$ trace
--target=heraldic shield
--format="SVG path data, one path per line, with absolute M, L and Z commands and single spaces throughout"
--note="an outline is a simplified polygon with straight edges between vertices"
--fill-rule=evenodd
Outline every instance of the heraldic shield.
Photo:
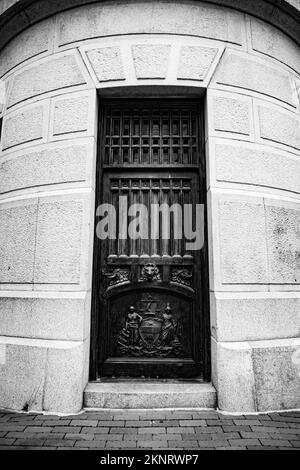
M 180 356 L 184 355 L 184 351 L 178 335 L 178 322 L 173 314 L 172 307 L 170 303 L 159 302 L 150 295 L 144 297 L 137 302 L 137 307 L 133 306 L 129 307 L 125 324 L 120 333 L 118 339 L 118 344 L 122 356 L 145 357 L 157 357 Z

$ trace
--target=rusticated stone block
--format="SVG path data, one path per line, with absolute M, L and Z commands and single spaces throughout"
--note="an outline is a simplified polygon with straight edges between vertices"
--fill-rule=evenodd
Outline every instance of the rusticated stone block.
M 75 413 L 81 411 L 83 391 L 87 380 L 86 372 L 88 368 L 88 341 L 83 342 L 61 341 L 52 341 L 35 339 L 11 338 L 1 336 L 0 345 L 4 357 L 0 369 L 0 406 L 7 409 L 18 410 L 53 411 L 51 412 Z M 33 429 L 38 432 L 42 430 L 40 425 Z
M 0 72 L 0 77 L 17 65 L 22 63 L 26 60 L 48 51 L 48 45 L 51 23 L 48 19 L 30 27 L 30 29 L 24 31 L 17 36 L 1 51 Z
M 300 162 L 298 158 L 288 153 L 280 153 L 264 150 L 258 148 L 252 144 L 238 145 L 227 145 L 224 143 L 218 143 L 215 147 L 216 169 L 216 180 L 223 181 L 249 184 L 281 189 L 300 193 Z
M 285 339 L 281 340 L 255 341 L 251 342 L 217 342 L 212 339 L 213 375 L 213 382 L 218 390 L 218 403 L 221 410 L 237 412 L 245 411 L 250 412 L 260 412 L 289 409 L 298 409 L 300 404 L 298 391 L 300 386 L 299 368 L 294 364 L 293 357 L 300 348 L 300 339 Z
M 87 330 L 84 319 L 85 310 L 84 307 L 84 298 L 46 297 L 22 297 L 17 295 L 14 297 L 4 297 L 0 296 L 0 335 L 27 338 L 36 338 L 54 340 L 66 340 L 81 341 L 85 339 L 87 335 Z
M 242 14 L 222 7 L 205 4 L 196 4 L 192 5 L 174 2 L 138 2 L 134 3 L 100 4 L 88 5 L 83 8 L 75 8 L 59 15 L 58 20 L 58 44 L 62 45 L 86 39 L 114 35 L 148 33 L 179 34 L 185 34 L 217 39 L 239 44 L 243 44 L 243 23 L 244 19 Z
M 44 107 L 40 105 L 23 109 L 9 116 L 4 120 L 2 141 L 3 139 L 3 150 L 13 147 L 20 144 L 44 138 L 43 137 L 43 131 Z
M 299 46 L 286 35 L 276 28 L 267 23 L 253 18 L 251 21 L 252 43 L 253 49 L 276 59 L 286 64 L 295 70 L 300 74 L 300 61 Z
M 204 80 L 219 50 L 214 48 L 209 48 L 197 46 L 185 46 L 181 48 L 179 68 L 177 77 L 179 79 L 196 80 L 200 81 Z
M 218 406 L 220 410 L 244 412 L 251 412 L 255 411 L 255 396 L 253 367 L 251 353 L 251 347 L 246 342 L 224 343 L 217 342 L 212 338 L 211 348 L 212 346 L 212 380 L 214 385 L 218 391 Z
M 21 410 L 25 409 L 42 410 L 42 405 L 43 389 L 45 368 L 47 361 L 47 349 L 43 349 L 35 347 L 31 347 L 24 345 L 2 343 L 1 338 L 0 341 L 1 346 L 5 351 L 5 361 L 1 364 L 0 371 L 0 399 L 1 407 L 9 409 Z
M 238 44 L 242 44 L 244 40 L 243 35 L 243 17 L 241 13 L 229 9 L 203 3 L 195 4 L 187 4 L 176 2 L 156 2 L 153 9 L 152 15 L 152 33 L 161 33 L 184 34 L 222 40 Z
M 87 149 L 85 145 L 75 145 L 66 147 L 49 148 L 36 152 L 24 153 L 9 159 L 0 161 L 0 193 L 4 193 L 24 188 L 45 185 L 79 181 L 84 181 L 86 177 L 86 167 Z
M 264 207 L 262 202 L 229 200 L 219 201 L 219 221 L 220 225 L 219 229 L 221 260 L 222 279 L 224 284 L 259 284 L 268 282 L 267 267 L 267 251 L 265 239 L 265 222 Z
M 168 65 L 171 46 L 162 44 L 160 45 L 141 45 L 132 46 L 132 53 L 136 72 L 136 76 L 138 79 L 161 78 L 161 79 L 166 78 L 168 70 Z
M 299 117 L 292 113 L 281 111 L 277 108 L 261 106 L 258 107 L 260 130 L 260 134 L 261 138 L 274 142 L 277 142 L 300 150 L 300 128 Z
M 258 411 L 290 409 L 298 409 L 300 405 L 300 396 L 299 392 L 300 386 L 300 379 L 299 368 L 293 362 L 293 356 L 296 351 L 300 349 L 300 339 L 287 339 L 285 340 L 276 340 L 256 342 L 250 343 L 252 350 L 253 366 L 255 377 L 255 382 L 256 398 Z
M 266 209 L 266 214 L 267 236 L 270 277 L 271 283 L 288 284 L 300 284 L 300 206 L 290 207 L 286 206 L 272 205 L 272 202 L 268 202 Z
M 217 340 L 226 342 L 230 341 L 234 342 L 239 341 L 251 341 L 280 338 L 292 338 L 300 335 L 300 294 L 292 293 L 274 293 L 273 295 L 265 293 L 237 294 L 232 293 L 218 294 L 216 299 L 214 299 L 212 311 L 212 318 L 211 322 L 214 336 Z
M 35 237 L 37 217 L 37 201 L 33 201 L 9 207 L 0 208 L 0 218 L 1 222 L 0 227 L 0 283 L 26 283 L 28 284 L 33 282 L 34 257 L 35 243 Z
M 151 3 L 129 3 L 123 2 L 104 4 L 98 2 L 93 5 L 87 5 L 83 8 L 75 8 L 59 15 L 58 16 L 58 44 L 61 45 L 79 41 L 83 39 L 101 37 L 115 35 L 130 34 L 147 33 L 151 32 L 151 21 L 153 6 Z
M 216 81 L 222 84 L 229 85 L 255 91 L 264 94 L 271 96 L 290 104 L 294 104 L 293 91 L 289 74 L 283 71 L 278 67 L 277 69 L 254 59 L 247 58 L 237 54 L 229 53 L 223 59 L 218 69 Z
M 75 342 L 71 343 L 71 347 L 66 344 L 66 347 L 56 348 L 49 347 L 47 359 L 47 381 L 45 381 L 44 398 L 43 406 L 46 411 L 54 411 L 68 413 L 79 412 L 82 408 L 83 392 L 88 380 L 88 365 L 89 361 L 88 354 L 89 341 L 87 340 L 84 342 Z
M 86 83 L 85 79 L 74 56 L 69 54 L 49 59 L 24 70 L 15 76 L 9 98 L 8 103 L 8 107 L 27 99 L 51 91 L 56 90 Z
M 96 49 L 87 52 L 87 56 L 96 75 L 99 82 L 102 82 L 118 80 L 124 80 L 125 78 L 122 60 L 121 52 L 119 47 L 105 47 L 103 48 Z
M 42 201 L 39 206 L 37 231 L 36 240 L 36 251 L 34 279 L 35 283 L 52 284 L 76 284 L 80 282 L 81 235 L 83 216 L 83 205 L 82 200 L 56 200 L 58 201 L 46 202 Z
M 77 96 L 73 98 L 68 98 L 56 101 L 54 111 L 54 118 L 53 135 L 59 135 L 74 132 L 82 132 L 88 130 L 89 102 L 89 96 Z
M 214 129 L 217 131 L 231 132 L 246 135 L 250 135 L 250 118 L 249 118 L 251 110 L 250 106 L 250 102 L 236 98 L 227 97 L 223 96 L 218 96 L 214 98 L 213 103 Z

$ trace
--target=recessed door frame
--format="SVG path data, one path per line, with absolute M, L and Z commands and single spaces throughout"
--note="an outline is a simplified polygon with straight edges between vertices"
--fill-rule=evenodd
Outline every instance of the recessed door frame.
M 98 245 L 98 240 L 96 234 L 96 226 L 97 220 L 96 218 L 94 232 L 93 280 L 92 295 L 91 341 L 90 356 L 90 380 L 97 380 L 97 374 L 99 355 L 99 317 L 100 305 L 98 292 L 101 281 L 101 267 L 99 266 L 100 258 L 99 254 L 95 253 L 95 250 Z M 204 329 L 202 336 L 203 342 L 202 346 L 203 352 L 203 379 L 209 382 L 211 375 L 210 331 L 209 300 L 208 255 L 207 216 L 206 210 L 205 213 L 205 245 L 201 252 L 201 261 L 205 267 L 206 276 L 202 276 L 201 287 L 203 292 L 201 309 L 205 312 L 202 325 Z M 202 193 L 201 197 L 207 209 L 207 205 L 205 147 L 204 131 L 205 132 L 204 120 L 205 98 L 202 94 L 201 98 L 194 96 L 193 98 L 201 102 L 202 108 L 200 115 L 200 123 L 202 139 L 201 144 L 201 156 L 199 166 L 199 172 L 201 167 L 201 172 L 203 180 L 200 186 Z M 102 200 L 103 164 L 103 159 L 100 154 L 101 144 L 101 140 L 103 136 L 101 113 L 101 99 L 99 99 L 99 115 L 98 138 L 97 160 L 96 173 L 96 197 L 95 204 L 97 209 Z M 185 94 L 172 96 L 171 100 L 181 100 L 190 99 L 189 93 Z M 146 95 L 138 96 L 138 99 L 144 101 L 150 98 L 153 98 Z M 127 99 L 126 94 L 122 89 L 122 98 Z

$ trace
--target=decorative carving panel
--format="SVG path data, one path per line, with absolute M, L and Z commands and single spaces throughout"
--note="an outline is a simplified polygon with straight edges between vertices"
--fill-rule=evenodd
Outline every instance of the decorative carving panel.
M 160 268 L 156 265 L 152 263 L 148 263 L 148 264 L 141 268 L 141 275 L 139 280 L 142 282 L 143 281 L 151 282 L 154 281 L 161 281 L 161 275 Z
M 192 287 L 193 285 L 193 268 L 191 267 L 174 267 L 172 268 L 171 277 L 171 281 L 188 287 Z
M 189 357 L 189 352 L 190 346 L 187 341 L 188 335 L 188 330 L 191 320 L 191 306 L 189 302 L 178 299 L 168 293 L 164 294 L 157 292 L 124 295 L 121 300 L 119 299 L 113 302 L 111 318 L 112 323 L 111 325 L 113 332 L 112 355 L 124 357 L 164 358 L 169 357 Z
M 115 269 L 108 271 L 102 271 L 102 275 L 105 279 L 107 288 L 115 287 L 122 284 L 126 283 L 130 281 L 130 269 L 128 268 L 115 268 Z
M 173 315 L 171 304 L 167 303 L 165 309 L 157 309 L 157 304 L 154 299 L 142 300 L 138 303 L 143 304 L 141 308 L 130 307 L 124 326 L 118 338 L 118 343 L 122 357 L 127 355 L 131 356 L 156 357 L 166 357 L 172 355 L 179 356 L 183 354 L 183 348 L 177 334 L 178 324 Z

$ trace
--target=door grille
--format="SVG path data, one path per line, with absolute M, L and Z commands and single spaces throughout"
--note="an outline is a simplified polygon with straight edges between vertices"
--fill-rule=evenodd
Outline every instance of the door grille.
M 121 197 L 126 197 L 128 207 L 137 204 L 142 204 L 146 212 L 141 214 L 142 220 L 147 234 L 146 238 L 136 240 L 132 239 L 122 240 L 117 232 L 115 239 L 109 241 L 108 255 L 116 257 L 133 256 L 154 256 L 158 257 L 165 256 L 176 257 L 192 254 L 184 249 L 186 241 L 184 237 L 185 218 L 189 217 L 182 208 L 187 204 L 193 204 L 197 203 L 196 179 L 193 173 L 186 177 L 176 176 L 169 170 L 166 176 L 158 174 L 155 178 L 145 172 L 143 177 L 133 177 L 126 175 L 121 177 L 109 176 L 109 180 L 105 184 L 105 201 L 111 204 L 116 210 L 116 221 L 121 219 L 119 202 Z M 154 218 L 152 210 L 153 205 L 170 208 L 170 212 L 164 211 L 156 215 L 155 231 L 157 235 L 153 238 L 153 226 Z M 170 223 L 169 237 L 164 237 L 164 228 Z
M 180 106 L 150 102 L 142 106 L 135 102 L 127 102 L 126 104 L 117 106 L 108 104 L 104 105 L 103 114 L 104 122 L 103 141 L 104 165 L 110 166 L 169 165 L 196 165 L 198 161 L 197 108 L 197 104 L 189 103 Z

